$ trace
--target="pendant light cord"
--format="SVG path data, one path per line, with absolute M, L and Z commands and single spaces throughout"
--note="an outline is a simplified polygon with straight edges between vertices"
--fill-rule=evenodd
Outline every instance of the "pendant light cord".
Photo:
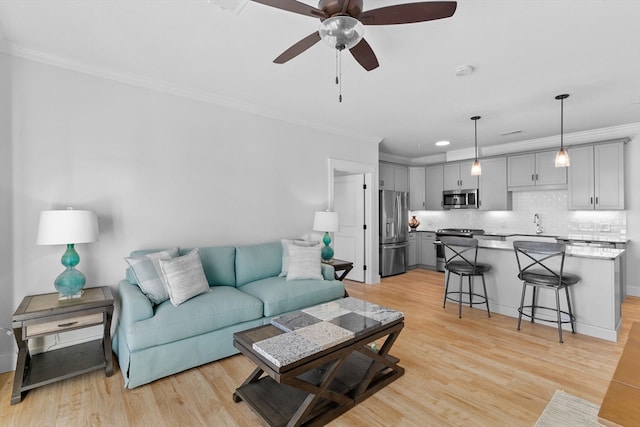
M 561 100 L 561 150 L 564 150 L 563 145 L 563 107 L 564 97 L 562 97 Z
M 478 155 L 477 140 L 477 120 L 478 119 L 474 120 L 475 138 L 475 160 L 477 163 L 478 159 Z

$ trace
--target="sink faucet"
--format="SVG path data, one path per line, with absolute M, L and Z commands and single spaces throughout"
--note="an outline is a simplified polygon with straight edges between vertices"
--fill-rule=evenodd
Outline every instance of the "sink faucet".
M 544 229 L 542 225 L 540 223 L 540 218 L 538 214 L 536 213 L 535 212 L 533 221 L 536 225 L 536 234 L 540 234 L 543 233 Z

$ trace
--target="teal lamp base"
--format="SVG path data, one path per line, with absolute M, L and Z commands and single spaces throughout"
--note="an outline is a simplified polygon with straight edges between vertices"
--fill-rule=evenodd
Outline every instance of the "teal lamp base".
M 83 288 L 86 282 L 86 279 L 83 273 L 82 273 L 74 268 L 79 262 L 80 258 L 74 248 L 74 244 L 68 244 L 67 249 L 61 259 L 61 263 L 67 268 L 54 280 L 54 286 L 59 293 L 59 300 L 77 298 L 81 297 Z
M 330 247 L 331 239 L 329 232 L 325 232 L 323 239 L 324 246 L 322 247 L 321 252 L 321 258 L 325 261 L 329 261 L 333 258 L 334 254 L 334 250 Z

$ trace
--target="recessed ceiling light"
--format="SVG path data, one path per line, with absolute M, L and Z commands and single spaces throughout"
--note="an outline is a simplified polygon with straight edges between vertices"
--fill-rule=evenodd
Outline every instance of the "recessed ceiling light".
M 446 146 L 450 144 L 450 141 L 444 140 L 440 140 L 442 141 L 438 141 L 434 144 L 437 146 Z
M 458 67 L 457 66 L 455 73 L 455 75 L 460 77 L 465 76 L 467 76 L 473 73 L 475 69 L 474 68 L 473 66 L 469 65 L 462 65 Z

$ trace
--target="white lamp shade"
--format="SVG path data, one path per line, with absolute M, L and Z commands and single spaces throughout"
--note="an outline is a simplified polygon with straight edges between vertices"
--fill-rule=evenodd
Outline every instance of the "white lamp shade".
M 313 230 L 317 231 L 326 232 L 335 232 L 339 231 L 339 215 L 337 212 L 323 211 L 315 212 L 314 222 L 313 226 Z
M 96 213 L 92 211 L 67 209 L 67 210 L 41 211 L 36 244 L 41 245 L 73 244 L 93 242 L 98 240 L 98 226 Z

